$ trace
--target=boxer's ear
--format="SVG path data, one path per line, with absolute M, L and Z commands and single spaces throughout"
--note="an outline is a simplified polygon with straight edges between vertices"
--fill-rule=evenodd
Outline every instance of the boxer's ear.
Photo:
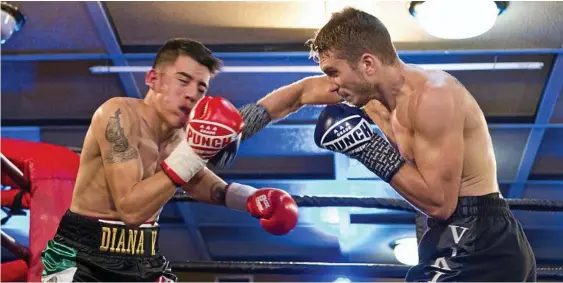
M 157 75 L 156 70 L 152 69 L 150 69 L 145 75 L 145 84 L 151 89 L 152 89 L 156 86 L 155 85 L 157 79 Z
M 375 74 L 379 68 L 380 61 L 379 61 L 377 57 L 372 54 L 368 53 L 365 53 L 361 55 L 360 60 L 360 66 L 362 66 L 365 71 L 367 75 L 371 76 L 375 75 Z

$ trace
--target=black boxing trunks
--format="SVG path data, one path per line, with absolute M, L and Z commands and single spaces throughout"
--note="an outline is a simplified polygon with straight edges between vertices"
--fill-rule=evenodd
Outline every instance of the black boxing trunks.
M 48 242 L 46 247 L 41 256 L 43 267 L 42 282 L 51 282 L 120 281 L 132 282 L 136 281 L 149 282 L 174 282 L 178 279 L 171 272 L 168 261 L 162 255 L 158 248 L 159 228 L 158 224 L 144 224 L 135 228 L 126 227 L 122 222 L 96 219 L 80 215 L 68 210 L 63 217 L 54 238 Z
M 423 236 L 419 246 L 419 264 L 411 268 L 407 274 L 406 281 L 411 282 L 469 282 L 473 281 L 488 282 L 536 282 L 536 266 L 535 257 L 521 225 L 510 210 L 506 201 L 500 197 L 498 193 L 474 197 L 460 197 L 457 208 L 449 220 L 443 221 L 428 219 L 427 223 L 428 229 Z

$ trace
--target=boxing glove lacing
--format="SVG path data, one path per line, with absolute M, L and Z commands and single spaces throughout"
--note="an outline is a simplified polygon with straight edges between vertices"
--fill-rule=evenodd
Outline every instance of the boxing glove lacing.
M 374 134 L 372 139 L 358 155 L 353 157 L 355 158 L 383 180 L 389 183 L 397 171 L 401 168 L 405 161 L 398 151 L 393 148 L 389 143 L 378 134 Z
M 248 104 L 243 106 L 238 110 L 243 118 L 245 125 L 242 130 L 242 135 L 241 139 L 244 140 L 251 137 L 267 126 L 271 122 L 271 118 L 269 114 L 264 107 L 256 104 Z

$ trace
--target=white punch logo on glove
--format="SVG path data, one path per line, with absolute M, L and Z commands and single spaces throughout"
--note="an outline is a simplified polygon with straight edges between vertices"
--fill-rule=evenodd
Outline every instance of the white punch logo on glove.
M 198 153 L 202 158 L 209 158 L 214 156 L 219 151 L 225 147 L 234 140 L 238 135 L 235 130 L 222 124 L 214 122 L 201 120 L 191 120 L 187 130 L 187 140 L 197 154 Z
M 334 151 L 351 154 L 354 154 L 362 149 L 361 145 L 370 140 L 374 134 L 368 122 L 359 115 L 354 115 L 342 120 L 330 127 L 322 137 L 321 140 L 321 146 L 329 150 Z
M 267 196 L 263 195 L 261 195 L 257 197 L 255 201 L 256 201 L 256 207 L 257 207 L 259 211 L 263 211 L 270 208 L 270 204 L 269 204 Z

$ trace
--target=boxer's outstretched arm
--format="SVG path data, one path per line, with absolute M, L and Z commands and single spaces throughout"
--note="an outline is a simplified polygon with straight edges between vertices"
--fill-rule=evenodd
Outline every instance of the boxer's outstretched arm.
M 279 88 L 273 91 L 257 102 L 257 104 L 265 108 L 270 116 L 272 120 L 281 119 L 298 110 L 305 105 L 312 105 L 333 104 L 342 101 L 342 98 L 336 93 L 330 91 L 330 85 L 328 79 L 324 74 L 319 76 L 313 76 L 305 78 L 293 83 Z
M 182 187 L 190 196 L 199 201 L 210 204 L 225 206 L 234 210 L 247 212 L 253 217 L 260 219 L 260 225 L 268 232 L 275 235 L 283 235 L 289 232 L 296 226 L 298 219 L 298 211 L 296 203 L 288 193 L 279 189 L 271 188 L 266 188 L 258 189 L 244 184 L 232 183 L 228 184 L 207 168 L 203 168 L 186 183 Z
M 257 102 L 245 105 L 239 109 L 245 123 L 242 134 L 241 140 L 243 141 L 253 136 L 267 126 L 271 121 L 281 119 L 298 110 L 305 105 L 333 104 L 342 101 L 338 94 L 330 91 L 330 82 L 326 76 L 322 75 L 320 76 L 314 76 L 305 78 L 293 83 L 279 88 L 273 91 Z
M 448 219 L 455 209 L 460 190 L 464 150 L 464 115 L 462 110 L 463 96 L 460 92 L 464 92 L 457 87 L 443 87 L 421 95 L 418 100 L 416 110 L 411 118 L 414 124 L 414 158 L 417 166 L 406 164 L 400 168 L 391 181 L 391 185 L 410 202 L 429 216 L 439 219 Z
M 93 116 L 92 123 L 93 132 L 99 145 L 102 156 L 105 176 L 115 205 L 122 221 L 129 225 L 137 226 L 145 222 L 158 212 L 167 201 L 172 197 L 176 190 L 176 186 L 166 174 L 160 172 L 142 181 L 143 169 L 138 149 L 140 133 L 138 117 L 124 100 L 118 98 L 109 100 L 100 107 Z

